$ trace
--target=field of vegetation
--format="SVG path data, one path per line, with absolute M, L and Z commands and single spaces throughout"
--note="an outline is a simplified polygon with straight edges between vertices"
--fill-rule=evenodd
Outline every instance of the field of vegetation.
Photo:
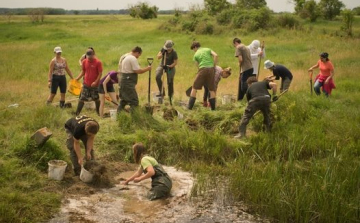
M 225 176 L 231 184 L 229 192 L 235 200 L 242 200 L 249 206 L 250 210 L 276 222 L 360 222 L 360 216 L 360 124 L 359 57 L 360 39 L 360 18 L 356 16 L 352 38 L 343 36 L 340 31 L 341 22 L 337 20 L 331 22 L 320 20 L 316 23 L 302 22 L 301 27 L 290 29 L 274 28 L 252 32 L 246 30 L 218 28 L 218 33 L 211 35 L 202 35 L 187 31 L 177 32 L 168 21 L 174 16 L 161 16 L 153 20 L 140 20 L 125 16 L 47 16 L 43 23 L 31 23 L 27 16 L 14 16 L 10 22 L 4 20 L 0 21 L 0 81 L 2 85 L 0 96 L 0 222 L 44 222 L 58 211 L 63 196 L 62 192 L 48 189 L 59 183 L 47 180 L 47 162 L 52 159 L 63 159 L 70 163 L 65 143 L 66 136 L 63 127 L 66 120 L 71 117 L 75 108 L 62 110 L 53 106 L 46 106 L 45 102 L 48 95 L 47 80 L 48 65 L 53 56 L 54 46 L 61 46 L 70 68 L 75 76 L 81 71 L 77 61 L 89 46 L 94 47 L 97 57 L 103 62 L 104 74 L 117 68 L 119 57 L 138 45 L 144 50 L 139 60 L 141 66 L 147 66 L 146 57 L 155 57 L 166 39 L 172 39 L 179 56 L 179 61 L 175 78 L 175 104 L 186 99 L 184 91 L 191 85 L 197 69 L 192 60 L 191 42 L 195 39 L 219 54 L 219 66 L 232 66 L 234 73 L 219 83 L 218 102 L 223 94 L 237 94 L 238 68 L 231 39 L 239 36 L 246 45 L 256 38 L 265 42 L 267 59 L 286 66 L 294 73 L 294 79 L 290 89 L 273 107 L 275 124 L 271 133 L 261 132 L 262 115 L 252 120 L 249 126 L 249 137 L 242 142 L 233 138 L 247 102 L 242 102 L 224 106 L 219 103 L 217 111 L 211 112 L 199 105 L 192 111 L 188 111 L 179 106 L 174 107 L 184 114 L 184 119 L 166 121 L 158 114 L 150 116 L 141 109 L 133 114 L 121 113 L 116 123 L 108 119 L 99 120 L 100 131 L 96 139 L 96 150 L 99 157 L 110 162 L 132 162 L 131 146 L 136 140 L 145 143 L 150 153 L 164 164 L 177 166 L 194 173 L 200 180 L 194 191 L 194 195 L 202 192 L 203 185 L 214 185 L 219 176 Z M 316 63 L 322 51 L 327 51 L 334 64 L 336 88 L 330 98 L 310 94 L 307 69 Z M 42 147 L 38 148 L 28 139 L 36 130 L 46 126 L 53 132 L 53 137 Z M 139 76 L 138 92 L 141 106 L 147 102 L 148 73 Z M 151 91 L 157 91 L 154 75 L 158 61 L 153 66 Z M 260 79 L 270 74 L 268 70 L 261 69 Z M 84 109 L 83 113 L 96 117 L 95 112 Z M 7 107 L 17 102 L 18 107 Z M 76 98 L 67 93 L 67 99 Z M 198 101 L 203 100 L 198 92 Z M 54 102 L 60 100 L 57 94 Z

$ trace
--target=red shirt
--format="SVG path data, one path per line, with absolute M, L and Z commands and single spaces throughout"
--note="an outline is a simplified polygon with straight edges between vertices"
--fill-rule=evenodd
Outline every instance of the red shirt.
M 320 73 L 322 75 L 327 77 L 331 75 L 331 71 L 335 70 L 334 69 L 333 65 L 330 61 L 322 62 L 320 59 L 318 62 Z
M 101 61 L 95 58 L 94 57 L 92 61 L 85 59 L 82 63 L 82 68 L 85 74 L 84 77 L 84 85 L 90 87 L 93 82 L 97 80 L 98 76 L 103 70 Z

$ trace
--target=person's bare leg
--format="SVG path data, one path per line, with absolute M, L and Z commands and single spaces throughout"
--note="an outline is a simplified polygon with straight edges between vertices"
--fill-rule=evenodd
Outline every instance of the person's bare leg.
M 52 93 L 48 96 L 47 103 L 47 104 L 51 104 L 56 94 L 52 94 Z
M 99 114 L 102 119 L 103 117 L 104 110 L 105 98 L 105 94 L 103 94 L 99 93 L 100 105 L 99 110 Z

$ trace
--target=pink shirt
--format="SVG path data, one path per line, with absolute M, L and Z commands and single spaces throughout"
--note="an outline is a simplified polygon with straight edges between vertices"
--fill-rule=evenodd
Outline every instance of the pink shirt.
M 322 62 L 320 59 L 318 62 L 320 73 L 320 75 L 325 76 L 326 76 L 326 77 L 331 75 L 331 71 L 335 70 L 334 69 L 333 64 L 332 65 L 331 61 Z

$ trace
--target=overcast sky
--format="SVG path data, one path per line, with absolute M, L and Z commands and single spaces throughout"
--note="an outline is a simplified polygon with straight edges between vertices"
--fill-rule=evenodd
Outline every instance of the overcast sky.
M 74 9 L 78 10 L 85 9 L 100 9 L 98 10 L 107 9 L 127 9 L 129 4 L 134 4 L 138 2 L 143 2 L 145 1 L 160 8 L 160 10 L 167 10 L 177 8 L 181 8 L 187 10 L 190 5 L 197 4 L 203 4 L 204 0 L 139 0 L 141 1 L 135 0 L 63 0 L 59 1 L 53 0 L 0 0 L 0 8 L 28 8 L 41 7 L 62 8 L 68 10 Z M 294 5 L 288 2 L 291 0 L 266 0 L 267 4 L 269 8 L 276 12 L 285 11 L 293 11 Z M 351 9 L 355 7 L 360 6 L 359 0 L 342 0 L 346 7 Z M 230 2 L 235 2 L 235 0 L 227 0 Z

